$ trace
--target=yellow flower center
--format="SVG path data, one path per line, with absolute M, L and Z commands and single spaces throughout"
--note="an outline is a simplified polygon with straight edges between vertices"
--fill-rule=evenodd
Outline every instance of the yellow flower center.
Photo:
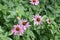
M 18 15 L 17 19 L 20 20 L 20 17 Z

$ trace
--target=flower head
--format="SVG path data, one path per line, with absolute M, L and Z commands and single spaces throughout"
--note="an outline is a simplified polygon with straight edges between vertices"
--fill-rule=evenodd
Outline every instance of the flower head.
M 42 21 L 42 17 L 40 16 L 38 15 L 40 14 L 36 14 L 33 19 L 34 23 L 34 25 L 40 25 Z
M 17 24 L 18 25 L 14 25 L 14 29 L 13 27 L 12 31 L 14 34 L 15 35 L 16 35 L 18 34 L 23 35 L 24 31 L 22 27 L 21 26 Z
M 46 19 L 48 20 L 46 20 L 48 24 L 51 24 L 51 22 L 49 18 Z
M 19 23 L 24 29 L 25 30 L 30 27 L 29 22 L 27 20 L 23 20 L 23 18 Z
M 39 4 L 39 0 L 30 0 L 30 3 L 34 5 L 38 5 Z

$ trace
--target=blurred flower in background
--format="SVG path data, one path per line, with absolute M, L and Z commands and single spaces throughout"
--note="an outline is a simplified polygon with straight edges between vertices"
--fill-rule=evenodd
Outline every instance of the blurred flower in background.
M 40 14 L 36 14 L 33 19 L 34 23 L 34 25 L 40 25 L 42 21 L 42 17 L 40 16 L 38 15 Z
M 20 20 L 20 17 L 18 15 L 17 20 Z
M 46 20 L 48 24 L 51 24 L 51 21 L 48 17 L 47 20 Z
M 38 5 L 39 4 L 39 0 L 30 0 L 30 3 L 33 5 Z
M 23 30 L 25 30 L 30 27 L 30 25 L 28 21 L 26 20 L 22 20 L 24 19 L 20 20 L 19 24 L 25 29 Z

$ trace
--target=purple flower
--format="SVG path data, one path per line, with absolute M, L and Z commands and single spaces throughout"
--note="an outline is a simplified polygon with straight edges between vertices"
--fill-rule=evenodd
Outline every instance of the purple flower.
M 42 17 L 40 16 L 38 15 L 40 14 L 36 14 L 33 19 L 34 23 L 34 25 L 40 25 L 42 21 Z
M 15 27 L 12 29 L 12 31 L 14 34 L 15 35 L 20 34 L 22 36 L 24 32 L 23 28 L 19 25 L 18 24 L 13 26 Z
M 48 20 L 46 20 L 48 24 L 51 24 L 51 22 L 49 18 L 46 19 Z
M 23 18 L 19 23 L 24 29 L 25 30 L 30 27 L 29 22 L 27 20 L 23 20 Z
M 30 3 L 33 5 L 38 5 L 39 4 L 39 0 L 30 0 Z

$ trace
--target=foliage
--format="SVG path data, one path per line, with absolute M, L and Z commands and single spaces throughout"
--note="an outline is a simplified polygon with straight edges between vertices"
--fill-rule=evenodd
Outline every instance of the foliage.
M 31 5 L 29 0 L 0 0 L 0 40 L 60 40 L 60 0 L 39 0 L 40 4 L 39 2 L 39 5 L 34 6 L 36 5 Z M 17 17 L 19 16 L 20 18 L 21 20 L 21 18 L 26 19 L 30 22 L 31 26 L 30 28 L 25 31 L 23 36 L 16 36 L 18 37 L 14 36 L 11 32 L 11 29 L 14 27 L 12 26 L 18 23 Z M 32 19 L 35 14 L 37 14 L 37 13 L 41 15 L 43 18 L 43 23 L 41 25 L 37 26 L 33 26 L 33 24 Z M 49 26 L 46 22 L 46 18 L 50 18 L 51 19 L 51 23 Z

